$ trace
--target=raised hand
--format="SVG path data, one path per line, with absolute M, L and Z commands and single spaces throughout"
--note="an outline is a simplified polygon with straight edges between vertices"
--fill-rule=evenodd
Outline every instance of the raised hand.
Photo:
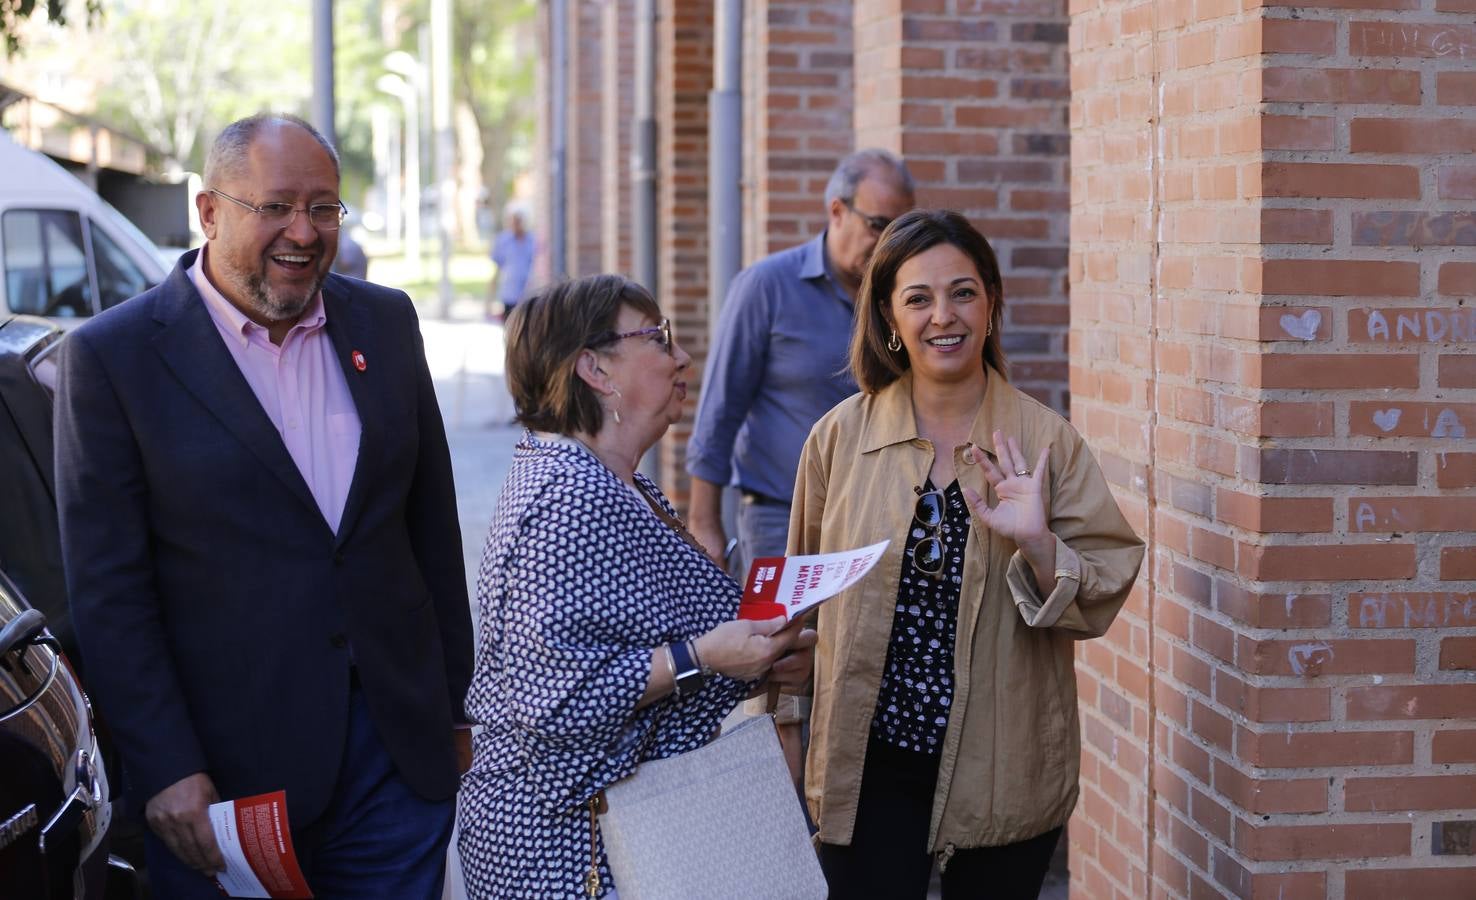
M 1029 466 L 1017 440 L 1011 436 L 1007 441 L 997 429 L 993 434 L 997 464 L 973 445 L 965 450 L 966 457 L 980 465 L 986 479 L 998 498 L 997 505 L 990 509 L 983 497 L 969 487 L 964 489 L 965 498 L 977 519 L 992 531 L 1013 541 L 1028 553 L 1053 539 L 1048 529 L 1043 486 L 1048 475 L 1049 445 L 1041 449 L 1033 468 Z

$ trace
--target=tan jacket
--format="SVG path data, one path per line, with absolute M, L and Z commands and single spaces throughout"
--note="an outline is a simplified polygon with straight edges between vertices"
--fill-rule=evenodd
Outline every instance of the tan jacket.
M 968 536 L 956 633 L 954 693 L 933 804 L 928 848 L 945 862 L 953 850 L 1018 842 L 1065 824 L 1077 800 L 1080 751 L 1072 641 L 1103 635 L 1129 593 L 1143 557 L 1143 545 L 1122 516 L 1094 459 L 1081 436 L 1061 417 L 1018 391 L 991 369 L 985 398 L 971 429 L 972 442 L 993 457 L 993 429 L 1018 437 L 1026 459 L 1035 460 L 1042 446 L 1051 444 L 1047 500 L 1050 528 L 1057 537 L 1057 588 L 1042 601 L 1028 566 L 1012 542 L 994 535 L 975 518 Z M 924 483 L 933 462 L 933 446 L 919 437 L 913 413 L 910 373 L 877 394 L 851 396 L 818 421 L 805 444 L 797 476 L 788 547 L 789 554 L 842 551 L 890 538 L 888 552 L 862 583 L 821 606 L 805 797 L 825 843 L 849 844 L 856 816 L 863 761 L 887 652 L 917 485 Z M 965 463 L 962 445 L 952 450 L 961 486 L 975 488 L 991 505 L 997 502 L 978 465 Z

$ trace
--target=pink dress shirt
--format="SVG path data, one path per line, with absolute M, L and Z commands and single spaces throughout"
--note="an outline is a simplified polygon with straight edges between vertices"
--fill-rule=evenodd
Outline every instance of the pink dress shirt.
M 270 341 L 267 330 L 251 321 L 215 288 L 203 269 L 208 243 L 188 272 L 228 350 L 283 441 L 330 528 L 336 535 L 356 465 L 361 433 L 361 421 L 326 326 L 326 315 L 320 291 L 278 347 Z

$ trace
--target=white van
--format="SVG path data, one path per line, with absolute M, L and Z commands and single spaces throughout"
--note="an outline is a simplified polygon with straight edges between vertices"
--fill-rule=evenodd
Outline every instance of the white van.
M 0 321 L 9 313 L 45 316 L 66 327 L 119 303 L 162 281 L 168 273 L 155 246 L 141 231 L 65 169 L 43 155 L 16 144 L 7 133 L 0 131 L 0 275 Z

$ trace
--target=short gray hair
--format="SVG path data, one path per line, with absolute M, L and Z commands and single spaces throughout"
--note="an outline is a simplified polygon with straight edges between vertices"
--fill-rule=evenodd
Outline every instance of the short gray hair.
M 869 148 L 854 152 L 842 159 L 828 181 L 825 192 L 825 202 L 828 207 L 833 200 L 848 202 L 853 199 L 859 183 L 869 175 L 888 172 L 895 178 L 897 185 L 911 195 L 915 194 L 914 180 L 906 165 L 900 158 L 885 150 L 877 148 Z
M 292 114 L 268 112 L 261 112 L 228 124 L 216 137 L 209 150 L 205 161 L 203 181 L 206 188 L 214 187 L 223 179 L 243 169 L 251 145 L 263 128 L 270 125 L 292 125 L 303 129 L 323 147 L 332 161 L 337 176 L 341 174 L 339 154 L 327 138 L 309 122 Z

